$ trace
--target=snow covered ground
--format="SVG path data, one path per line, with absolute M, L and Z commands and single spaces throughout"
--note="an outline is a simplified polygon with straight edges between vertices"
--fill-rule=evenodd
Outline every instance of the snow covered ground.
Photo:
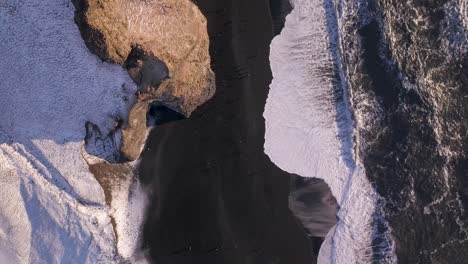
M 293 12 L 287 16 L 285 26 L 280 34 L 273 41 L 271 45 L 270 61 L 273 75 L 264 115 L 266 121 L 265 150 L 273 162 L 286 171 L 307 177 L 321 178 L 328 184 L 340 207 L 337 224 L 328 234 L 319 255 L 319 263 L 371 263 L 375 237 L 373 224 L 381 214 L 378 206 L 379 198 L 367 179 L 365 172 L 354 152 L 354 135 L 352 118 L 347 101 L 346 82 L 341 66 L 338 29 L 334 6 L 332 0 L 292 0 Z M 396 262 L 391 248 L 387 248 L 389 254 L 387 262 Z M 382 240 L 390 240 L 383 236 Z
M 0 52 L 2 59 L 0 66 L 0 252 L 0 263 L 92 263 L 117 261 L 116 243 L 102 189 L 89 170 L 81 152 L 85 130 L 85 122 L 89 121 L 98 125 L 104 134 L 114 127 L 116 117 L 126 118 L 136 88 L 121 66 L 104 63 L 88 51 L 74 22 L 74 8 L 70 0 L 10 0 L 0 2 Z M 125 206 L 130 197 L 121 202 Z M 124 246 L 132 243 L 127 241 Z M 129 188 L 123 188 L 126 193 Z

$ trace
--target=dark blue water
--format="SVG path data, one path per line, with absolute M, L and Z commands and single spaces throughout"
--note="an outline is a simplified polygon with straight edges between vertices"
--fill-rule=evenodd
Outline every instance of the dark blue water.
M 384 198 L 384 212 L 391 228 L 396 247 L 396 254 L 400 263 L 466 263 L 468 248 L 468 216 L 466 212 L 466 198 L 468 142 L 468 81 L 468 52 L 467 29 L 463 28 L 460 15 L 455 8 L 457 1 L 413 1 L 382 0 L 378 1 L 361 1 L 359 16 L 346 18 L 349 26 L 341 33 L 347 51 L 344 56 L 348 73 L 347 77 L 351 85 L 351 94 L 373 99 L 365 102 L 353 101 L 354 111 L 359 114 L 378 111 L 377 118 L 358 127 L 361 144 L 359 150 L 367 175 L 380 195 Z M 379 261 L 380 256 L 375 254 L 375 262 Z

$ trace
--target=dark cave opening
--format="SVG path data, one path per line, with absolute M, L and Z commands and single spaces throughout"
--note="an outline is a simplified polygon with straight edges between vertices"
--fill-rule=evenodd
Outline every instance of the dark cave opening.
M 185 116 L 176 110 L 170 107 L 159 101 L 156 101 L 151 104 L 147 113 L 147 126 L 149 127 L 162 125 L 171 122 L 186 119 L 186 116 Z

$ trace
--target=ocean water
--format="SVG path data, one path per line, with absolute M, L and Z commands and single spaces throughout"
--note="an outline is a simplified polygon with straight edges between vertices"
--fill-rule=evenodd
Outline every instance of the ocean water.
M 272 42 L 270 60 L 274 78 L 272 82 L 264 116 L 266 120 L 265 151 L 273 161 L 284 170 L 303 176 L 324 179 L 331 189 L 340 207 L 337 224 L 328 234 L 320 252 L 319 263 L 427 263 L 463 263 L 468 248 L 466 204 L 466 189 L 468 160 L 467 99 L 468 45 L 466 1 L 408 1 L 404 3 L 391 0 L 372 1 L 360 0 L 346 1 L 336 0 L 312 1 L 292 0 L 293 10 L 287 17 L 284 29 Z
M 338 25 L 334 4 L 330 1 L 292 1 L 293 9 L 286 19 L 285 26 L 280 35 L 275 38 L 271 45 L 270 61 L 273 74 L 273 79 L 264 114 L 266 120 L 265 151 L 273 161 L 284 170 L 306 177 L 314 177 L 322 179 L 328 184 L 340 207 L 336 227 L 330 231 L 324 244 L 330 247 L 326 250 L 322 250 L 318 261 L 325 263 L 361 263 L 372 259 L 373 243 L 376 235 L 380 236 L 383 241 L 388 240 L 386 234 L 374 234 L 373 219 L 380 217 L 379 198 L 365 175 L 364 170 L 355 152 L 355 142 L 354 121 L 349 105 L 346 81 L 341 61 Z M 389 263 L 393 261 L 392 244 L 389 240 L 387 257 Z

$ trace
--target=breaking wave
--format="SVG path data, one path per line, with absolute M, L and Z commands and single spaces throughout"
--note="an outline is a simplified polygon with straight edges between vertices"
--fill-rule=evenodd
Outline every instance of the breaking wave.
M 319 263 L 368 263 L 377 260 L 381 263 L 395 263 L 394 245 L 390 236 L 390 229 L 384 218 L 380 205 L 384 202 L 376 192 L 367 178 L 356 150 L 355 118 L 350 109 L 347 82 L 343 67 L 340 44 L 340 25 L 338 17 L 343 11 L 341 3 L 330 0 L 292 0 L 293 11 L 287 16 L 284 29 L 272 42 L 271 47 L 270 60 L 273 77 L 264 114 L 266 124 L 265 141 L 265 151 L 272 161 L 284 170 L 306 177 L 314 177 L 322 179 L 328 184 L 340 207 L 337 224 L 328 234 L 319 254 Z

